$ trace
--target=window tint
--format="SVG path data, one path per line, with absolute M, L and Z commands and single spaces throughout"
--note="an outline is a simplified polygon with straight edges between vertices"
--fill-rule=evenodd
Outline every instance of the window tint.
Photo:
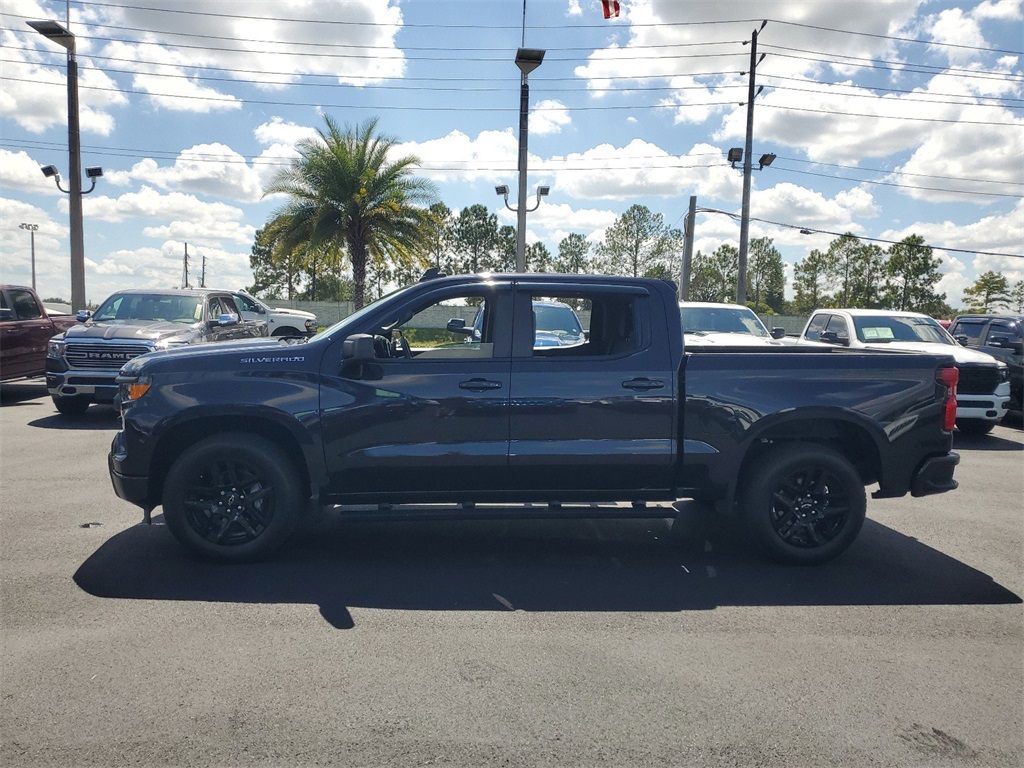
M 233 298 L 238 307 L 243 311 L 248 312 L 258 312 L 258 306 L 251 300 L 240 294 L 233 294 Z
M 954 327 L 951 332 L 959 342 L 972 346 L 976 346 L 979 344 L 982 334 L 987 323 L 983 322 L 960 321 Z
M 808 326 L 805 333 L 805 338 L 816 341 L 820 339 L 820 334 L 823 330 L 828 319 L 829 315 L 825 313 L 819 313 L 814 316 Z
M 825 326 L 825 331 L 835 333 L 837 338 L 842 341 L 848 341 L 850 337 L 848 324 L 845 318 L 838 315 L 832 315 Z
M 37 319 L 41 317 L 42 313 L 34 297 L 28 291 L 16 290 L 10 290 L 10 297 L 16 317 L 21 320 L 26 320 Z
M 1022 334 L 1021 323 L 1004 320 L 992 320 L 988 329 L 987 339 L 991 339 L 994 336 L 1006 336 L 1018 340 L 1022 338 Z
M 621 356 L 637 351 L 641 346 L 639 311 L 641 296 L 634 294 L 620 294 L 596 292 L 588 295 L 585 291 L 554 295 L 531 295 L 533 334 L 533 356 L 542 358 L 573 356 Z

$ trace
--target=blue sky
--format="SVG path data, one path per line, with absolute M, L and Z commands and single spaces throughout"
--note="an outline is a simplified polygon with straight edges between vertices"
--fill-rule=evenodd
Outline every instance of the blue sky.
M 529 190 L 547 183 L 552 192 L 528 218 L 528 242 L 543 241 L 553 253 L 564 236 L 579 231 L 595 242 L 627 207 L 640 202 L 680 229 L 691 194 L 701 207 L 739 213 L 743 177 L 724 160 L 728 148 L 744 146 L 750 35 L 768 19 L 758 38 L 757 82 L 765 88 L 755 101 L 753 156 L 776 153 L 775 164 L 753 174 L 750 237 L 772 236 L 790 266 L 845 231 L 884 242 L 921 234 L 943 260 L 941 289 L 955 308 L 978 273 L 991 269 L 1024 280 L 1024 25 L 1021 0 L 946 2 L 921 0 L 777 1 L 620 0 L 621 17 L 604 21 L 599 0 L 526 0 L 525 47 L 546 49 L 544 64 L 530 76 Z M 247 262 L 254 234 L 283 202 L 263 195 L 265 182 L 294 155 L 294 143 L 323 125 L 324 114 L 350 126 L 377 116 L 380 131 L 398 139 L 401 154 L 414 154 L 450 209 L 483 203 L 508 224 L 516 224 L 493 186 L 516 186 L 519 72 L 512 60 L 524 40 L 522 0 L 294 0 L 45 2 L 4 0 L 0 17 L 0 282 L 30 283 L 29 235 L 18 224 L 36 223 L 37 286 L 46 296 L 70 296 L 67 198 L 38 169 L 53 163 L 67 180 L 67 99 L 64 51 L 26 27 L 29 19 L 66 19 L 78 38 L 83 166 L 103 166 L 104 176 L 84 201 L 87 298 L 95 303 L 122 286 L 179 286 L 185 242 L 195 271 L 205 256 L 208 286 L 240 287 L 252 281 Z M 696 248 L 708 252 L 740 235 L 736 218 L 711 212 L 696 216 Z

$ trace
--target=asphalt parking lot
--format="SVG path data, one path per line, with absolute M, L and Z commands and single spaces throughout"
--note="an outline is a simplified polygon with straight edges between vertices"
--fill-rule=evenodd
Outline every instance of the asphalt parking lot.
M 759 560 L 721 530 L 692 518 L 659 520 L 350 522 L 328 513 L 269 563 L 228 567 L 199 563 L 179 549 L 159 520 L 143 526 L 140 511 L 112 495 L 105 456 L 117 424 L 113 409 L 94 407 L 77 422 L 56 414 L 41 383 L 5 385 L 0 393 L 0 549 L 3 665 L 0 677 L 0 762 L 5 766 L 719 766 L 1019 766 L 1024 764 L 1024 438 L 1020 422 L 1000 426 L 988 437 L 957 436 L 959 490 L 938 497 L 871 501 L 863 536 L 841 559 L 818 568 L 786 568 Z

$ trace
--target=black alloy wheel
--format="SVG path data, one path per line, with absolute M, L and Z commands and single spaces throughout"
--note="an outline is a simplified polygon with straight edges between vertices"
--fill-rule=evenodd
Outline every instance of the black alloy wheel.
M 741 501 L 747 528 L 756 543 L 771 557 L 782 562 L 797 564 L 819 563 L 837 556 L 853 542 L 862 527 L 866 510 L 866 496 L 863 483 L 856 471 L 842 455 L 826 447 L 808 444 L 783 445 L 763 457 L 763 462 L 744 486 Z
M 165 481 L 163 505 L 168 528 L 183 545 L 205 558 L 227 562 L 249 561 L 262 557 L 285 542 L 295 528 L 302 502 L 295 470 L 285 454 L 267 440 L 254 435 L 225 435 L 204 440 L 183 453 L 173 465 Z

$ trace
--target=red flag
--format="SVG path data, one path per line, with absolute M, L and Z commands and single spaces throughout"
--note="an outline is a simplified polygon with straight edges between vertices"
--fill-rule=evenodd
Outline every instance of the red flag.
M 606 19 L 619 16 L 620 8 L 618 0 L 601 0 L 603 9 L 604 17 Z

